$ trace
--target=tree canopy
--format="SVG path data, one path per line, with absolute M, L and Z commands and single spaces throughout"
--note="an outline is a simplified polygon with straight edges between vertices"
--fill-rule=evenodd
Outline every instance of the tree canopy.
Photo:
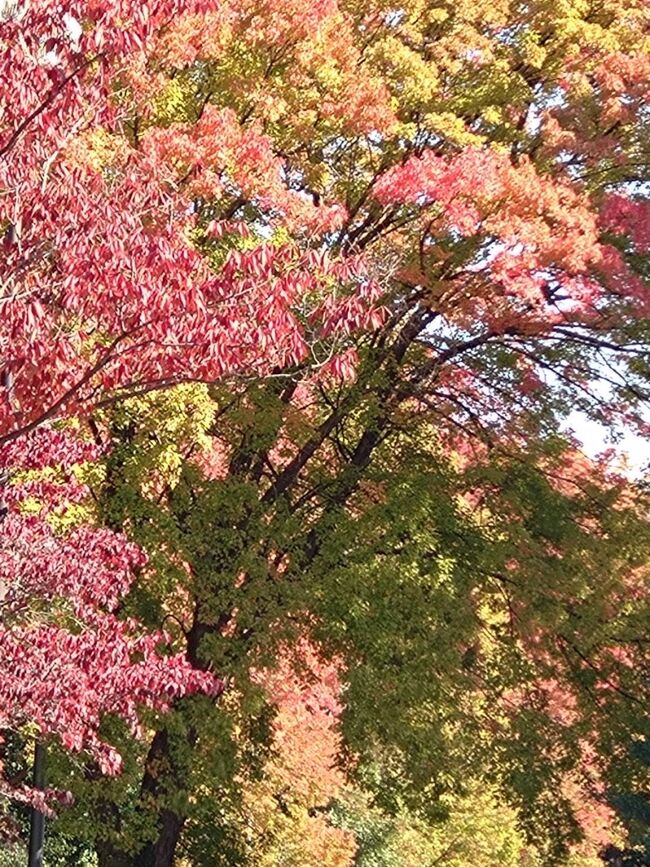
M 630 848 L 613 808 L 622 792 L 638 798 L 647 766 L 634 756 L 648 735 L 648 482 L 626 470 L 615 445 L 622 429 L 648 436 L 650 271 L 650 13 L 646 0 L 408 0 L 395 6 L 380 0 L 119 0 L 18 0 L 0 12 L 0 211 L 2 274 L 0 329 L 0 682 L 6 834 L 20 836 L 26 803 L 52 811 L 47 864 L 87 863 L 107 867 L 246 865 L 397 867 L 422 864 L 591 867 Z M 25 753 L 34 736 L 48 744 L 50 790 L 42 796 L 25 785 Z M 612 438 L 612 449 L 587 457 L 573 428 L 576 417 L 596 421 Z

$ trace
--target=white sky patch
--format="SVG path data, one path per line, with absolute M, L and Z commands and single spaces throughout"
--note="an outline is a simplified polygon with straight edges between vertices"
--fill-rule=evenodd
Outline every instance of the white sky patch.
M 613 439 L 611 430 L 579 412 L 574 412 L 568 417 L 565 428 L 572 431 L 582 445 L 582 449 L 586 456 L 593 459 L 606 450 L 613 447 L 621 457 L 622 467 L 631 478 L 639 478 L 650 472 L 650 442 L 630 430 L 620 429 L 615 430 Z
M 79 21 L 69 14 L 67 13 L 63 15 L 63 20 L 65 28 L 73 46 L 78 50 L 80 40 L 83 30 Z

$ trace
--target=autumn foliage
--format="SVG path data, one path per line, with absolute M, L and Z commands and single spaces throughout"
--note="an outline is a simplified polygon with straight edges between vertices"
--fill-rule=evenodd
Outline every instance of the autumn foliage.
M 24 748 L 38 737 L 52 754 L 51 798 L 70 791 L 52 826 L 51 860 L 84 857 L 100 867 L 251 864 L 401 866 L 420 856 L 461 867 L 490 856 L 496 864 L 593 867 L 604 848 L 626 846 L 610 795 L 641 788 L 633 746 L 646 738 L 649 506 L 642 473 L 627 470 L 615 444 L 622 430 L 647 438 L 650 383 L 649 14 L 646 0 L 471 0 L 387 4 L 381 0 L 16 1 L 0 8 L 0 728 Z M 610 438 L 611 450 L 585 456 L 577 432 L 588 421 Z M 4 764 L 5 799 L 34 800 L 21 775 Z

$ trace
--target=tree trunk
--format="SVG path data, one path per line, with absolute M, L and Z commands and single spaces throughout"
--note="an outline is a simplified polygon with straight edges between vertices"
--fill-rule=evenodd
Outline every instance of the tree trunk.
M 173 867 L 176 850 L 187 816 L 164 805 L 165 796 L 170 790 L 176 796 L 187 789 L 188 768 L 179 763 L 174 754 L 174 746 L 166 729 L 162 728 L 156 732 L 150 746 L 141 787 L 141 805 L 146 811 L 151 803 L 156 811 L 157 837 L 132 858 L 129 867 Z M 216 627 L 201 623 L 197 606 L 192 627 L 187 636 L 187 657 L 195 668 L 206 670 L 205 661 L 200 658 L 199 650 L 202 637 Z M 186 745 L 193 749 L 197 741 L 197 732 L 191 725 L 182 736 Z M 176 703 L 176 711 L 182 713 L 183 699 Z M 225 613 L 216 628 L 228 618 Z M 118 862 L 105 867 L 123 867 Z
M 159 834 L 155 842 L 149 845 L 137 855 L 129 867 L 173 867 L 175 852 L 186 818 L 168 809 L 163 809 L 160 814 Z
M 126 853 L 116 848 L 110 843 L 100 841 L 95 844 L 95 850 L 99 867 L 134 867 L 133 857 Z
M 150 799 L 164 798 L 167 791 L 171 788 L 176 795 L 186 789 L 187 768 L 180 766 L 174 757 L 173 745 L 166 730 L 162 729 L 156 733 L 150 747 L 141 788 L 141 798 L 146 803 Z M 173 867 L 175 852 L 186 820 L 186 816 L 162 804 L 157 810 L 157 837 L 135 856 L 132 867 Z M 194 748 L 197 738 L 196 731 L 191 727 L 185 732 L 184 739 L 190 747 Z
M 154 839 L 136 853 L 128 853 L 108 842 L 98 841 L 96 847 L 99 867 L 173 867 L 176 849 L 186 820 L 184 815 L 163 805 L 166 792 L 172 789 L 175 793 L 182 791 L 187 769 L 180 767 L 174 760 L 173 747 L 166 729 L 160 729 L 155 735 L 150 746 L 146 763 L 146 769 L 142 780 L 140 800 L 136 808 L 145 811 L 151 811 L 152 819 L 156 823 Z M 193 746 L 196 741 L 196 734 L 193 729 L 188 729 L 184 737 L 189 745 Z M 160 797 L 162 804 L 155 804 Z

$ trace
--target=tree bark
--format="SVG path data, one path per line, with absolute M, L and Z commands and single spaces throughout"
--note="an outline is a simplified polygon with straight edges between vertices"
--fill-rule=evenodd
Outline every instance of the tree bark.
M 96 847 L 99 867 L 173 867 L 176 850 L 186 819 L 183 813 L 163 805 L 156 807 L 155 799 L 164 798 L 166 790 L 172 789 L 176 791 L 182 788 L 187 769 L 179 766 L 174 757 L 174 749 L 168 733 L 165 729 L 160 729 L 156 733 L 151 743 L 147 757 L 145 773 L 142 781 L 139 808 L 146 811 L 150 809 L 156 820 L 155 838 L 136 853 L 128 853 L 107 842 L 97 842 Z M 191 727 L 184 736 L 188 744 L 193 747 L 196 742 L 196 733 Z
M 102 841 L 98 841 L 95 846 L 95 850 L 97 857 L 99 867 L 134 867 L 132 856 L 115 848 L 112 844 Z
M 185 818 L 168 809 L 162 809 L 160 817 L 159 833 L 155 843 L 150 844 L 137 855 L 129 867 L 173 867 L 175 852 L 185 822 Z

